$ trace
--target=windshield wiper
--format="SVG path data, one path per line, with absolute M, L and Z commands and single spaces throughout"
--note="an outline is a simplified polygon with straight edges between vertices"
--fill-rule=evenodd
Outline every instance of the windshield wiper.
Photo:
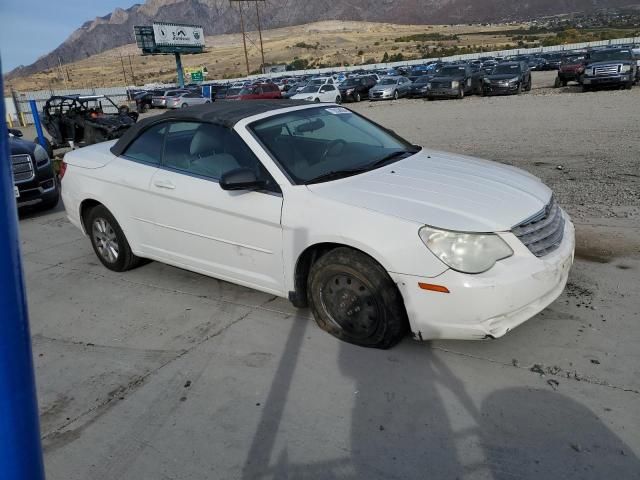
M 367 166 L 358 168 L 331 171 L 313 178 L 304 182 L 305 186 L 306 185 L 344 178 L 350 176 L 365 172 L 371 169 L 368 165 Z
M 389 163 L 394 160 L 399 160 L 401 156 L 408 155 L 412 155 L 420 151 L 422 147 L 417 147 L 415 148 L 395 151 L 376 161 L 368 165 L 366 169 L 374 169 L 385 165 Z
M 335 180 L 362 173 L 381 167 L 400 157 L 408 154 L 412 155 L 421 150 L 421 147 L 417 147 L 412 149 L 399 150 L 391 153 L 380 159 L 370 164 L 355 168 L 331 171 L 313 178 L 305 182 L 305 185 L 327 181 Z

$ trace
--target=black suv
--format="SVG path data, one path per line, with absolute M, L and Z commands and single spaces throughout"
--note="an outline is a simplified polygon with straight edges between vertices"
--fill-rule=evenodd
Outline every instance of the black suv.
M 465 95 L 481 91 L 481 83 L 485 73 L 481 71 L 474 72 L 472 67 L 468 64 L 445 65 L 428 83 L 426 95 L 429 101 L 437 97 L 444 98 L 455 98 L 462 99 Z
M 507 62 L 498 64 L 492 71 L 491 74 L 484 77 L 482 95 L 496 95 L 501 94 L 505 95 L 521 93 L 523 90 L 530 91 L 532 86 L 531 70 L 525 62 Z
M 39 144 L 21 139 L 23 133 L 18 130 L 9 129 L 9 140 L 16 201 L 19 207 L 26 206 L 35 206 L 44 210 L 53 208 L 57 205 L 60 193 L 52 163 L 46 150 Z
M 582 79 L 583 91 L 588 91 L 594 88 L 606 86 L 617 87 L 623 87 L 629 89 L 640 79 L 637 62 L 634 54 L 632 50 L 627 48 L 607 48 L 609 49 L 595 50 L 588 53 L 585 62 L 586 63 Z
M 365 76 L 361 76 L 359 77 L 353 77 L 345 79 L 339 86 L 339 90 L 343 101 L 349 101 L 351 100 L 356 102 L 369 97 L 369 90 L 377 84 L 373 77 Z

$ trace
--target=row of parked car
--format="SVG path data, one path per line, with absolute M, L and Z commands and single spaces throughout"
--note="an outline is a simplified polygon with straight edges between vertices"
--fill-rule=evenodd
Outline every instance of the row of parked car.
M 486 57 L 470 61 L 447 62 L 431 61 L 421 65 L 388 69 L 335 72 L 322 76 L 302 75 L 240 81 L 229 84 L 213 83 L 208 85 L 210 93 L 205 97 L 201 85 L 190 85 L 183 89 L 156 90 L 137 92 L 134 96 L 139 111 L 144 111 L 148 108 L 181 108 L 218 100 L 247 100 L 287 98 L 317 102 L 333 102 L 371 100 L 389 100 L 407 97 L 434 99 L 439 98 L 463 98 L 468 95 L 493 95 L 518 94 L 532 89 L 532 71 L 549 70 L 559 70 L 555 86 L 563 86 L 572 81 L 578 82 L 586 90 L 606 85 L 630 88 L 640 80 L 640 52 L 632 46 L 623 47 L 562 52 L 537 55 L 519 55 L 508 57 Z

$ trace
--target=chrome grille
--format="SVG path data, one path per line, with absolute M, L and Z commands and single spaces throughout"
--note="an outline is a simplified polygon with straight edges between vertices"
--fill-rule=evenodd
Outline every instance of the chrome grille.
M 451 88 L 451 82 L 449 81 L 431 81 L 432 87 L 435 88 Z
M 616 75 L 619 73 L 620 67 L 619 65 L 608 65 L 604 66 L 599 66 L 595 67 L 594 72 L 595 76 L 604 75 Z
M 543 211 L 513 228 L 512 233 L 521 240 L 524 245 L 537 257 L 542 257 L 553 251 L 559 247 L 563 238 L 565 221 L 561 210 L 553 198 Z
M 14 181 L 16 183 L 20 183 L 32 180 L 35 176 L 35 173 L 32 160 L 30 155 L 26 154 L 22 154 L 18 155 L 12 155 L 12 162 Z

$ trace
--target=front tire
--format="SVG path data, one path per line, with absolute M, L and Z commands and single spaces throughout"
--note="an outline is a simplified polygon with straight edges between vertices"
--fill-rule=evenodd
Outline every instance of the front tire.
M 337 96 L 335 100 L 336 105 L 337 104 L 340 104 L 342 101 L 341 96 Z
M 459 91 L 457 97 L 459 99 L 463 99 L 465 95 L 464 88 L 463 86 L 460 86 Z
M 187 103 L 183 103 L 181 106 L 181 108 L 187 108 L 189 105 Z
M 395 92 L 394 90 L 393 98 L 394 100 L 398 100 L 399 96 L 399 94 L 397 90 Z
M 103 265 L 112 271 L 121 272 L 132 269 L 138 266 L 142 263 L 142 259 L 133 254 L 126 238 L 120 226 L 109 210 L 101 205 L 99 205 L 90 210 L 85 223 L 86 229 L 90 237 L 94 251 Z
M 392 347 L 401 340 L 408 330 L 408 321 L 401 296 L 395 284 L 384 269 L 370 257 L 363 253 L 346 247 L 339 247 L 322 256 L 312 267 L 307 282 L 308 301 L 312 312 L 319 327 L 339 339 L 359 346 L 386 349 Z

